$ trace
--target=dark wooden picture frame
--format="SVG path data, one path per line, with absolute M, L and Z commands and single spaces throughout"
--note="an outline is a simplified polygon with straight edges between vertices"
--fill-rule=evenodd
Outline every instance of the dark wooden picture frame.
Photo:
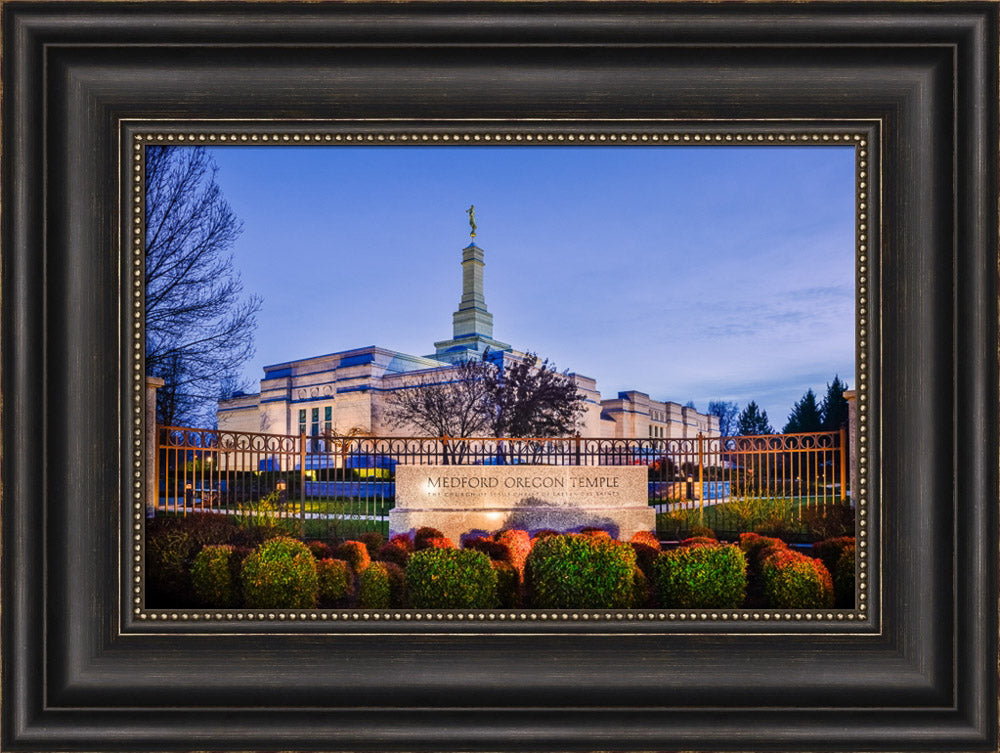
M 997 750 L 998 526 L 998 3 L 414 3 L 410 4 L 5 2 L 3 11 L 2 422 L 2 748 L 6 750 Z M 859 342 L 859 356 L 868 366 L 867 431 L 859 437 L 861 463 L 868 466 L 872 541 L 867 583 L 873 602 L 863 621 L 817 628 L 805 614 L 779 621 L 647 620 L 642 613 L 589 620 L 571 614 L 482 622 L 457 614 L 344 620 L 333 626 L 307 614 L 215 623 L 177 613 L 153 624 L 134 619 L 132 519 L 142 419 L 135 411 L 142 370 L 131 338 L 141 287 L 131 260 L 129 148 L 137 123 L 185 121 L 236 131 L 266 121 L 305 131 L 316 121 L 342 123 L 360 135 L 405 125 L 413 131 L 576 127 L 596 130 L 689 129 L 694 135 L 722 122 L 752 132 L 793 132 L 795 123 L 862 129 L 878 146 L 878 224 L 872 219 L 871 336 Z

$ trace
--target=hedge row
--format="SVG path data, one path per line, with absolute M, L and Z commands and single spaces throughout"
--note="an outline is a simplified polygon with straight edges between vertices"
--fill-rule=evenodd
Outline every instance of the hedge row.
M 650 606 L 668 608 L 737 608 L 745 605 L 784 608 L 819 608 L 854 605 L 854 539 L 843 538 L 816 543 L 812 558 L 791 549 L 780 539 L 744 533 L 737 544 L 724 544 L 707 535 L 690 538 L 673 550 L 663 551 L 654 535 L 638 533 L 630 542 L 619 542 L 597 529 L 569 535 L 544 530 L 533 537 L 521 530 L 464 540 L 461 550 L 434 529 L 419 529 L 414 536 L 396 536 L 388 541 L 377 535 L 332 547 L 324 542 L 302 542 L 283 536 L 265 541 L 254 549 L 230 544 L 198 544 L 189 530 L 180 525 L 177 532 L 166 529 L 148 543 L 151 591 L 154 583 L 169 583 L 180 593 L 187 583 L 188 606 L 279 608 L 340 607 L 391 608 L 407 606 L 425 608 L 621 608 Z M 153 573 L 153 568 L 167 564 L 166 572 Z

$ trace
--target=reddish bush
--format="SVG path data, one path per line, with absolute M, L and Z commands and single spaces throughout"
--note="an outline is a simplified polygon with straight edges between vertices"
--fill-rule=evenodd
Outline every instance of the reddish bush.
M 488 538 L 480 537 L 475 537 L 466 540 L 463 548 L 484 552 L 493 561 L 510 562 L 511 554 L 510 550 L 506 545 Z
M 446 537 L 441 536 L 424 539 L 423 546 L 418 549 L 456 549 L 454 543 Z
M 701 546 L 715 547 L 720 546 L 720 542 L 717 539 L 704 536 L 694 536 L 681 541 L 679 546 L 682 548 L 693 547 L 703 547 Z
M 333 557 L 333 549 L 327 542 L 316 540 L 310 540 L 305 542 L 304 542 L 317 561 L 324 559 L 328 559 Z
M 401 541 L 397 540 L 400 537 L 394 537 L 390 542 L 381 547 L 376 555 L 375 559 L 383 562 L 392 563 L 404 568 L 406 565 L 412 553 L 412 544 L 407 537 Z
M 412 553 L 414 550 L 414 545 L 412 537 L 407 534 L 396 534 L 391 537 L 388 544 L 396 545 Z
M 359 573 L 366 569 L 371 562 L 367 548 L 364 543 L 357 541 L 345 541 L 338 546 L 335 552 L 337 558 L 344 560 L 349 564 L 354 573 Z
M 507 547 L 510 554 L 509 562 L 518 572 L 523 580 L 524 565 L 533 543 L 532 539 L 527 531 L 516 529 L 508 529 L 497 533 L 493 537 L 495 541 Z
M 444 534 L 440 530 L 427 526 L 416 529 L 413 540 L 414 550 L 421 550 L 429 547 L 427 542 L 433 539 L 439 539 L 444 538 Z
M 634 544 L 636 543 L 640 543 L 658 550 L 661 548 L 659 539 L 656 534 L 650 531 L 638 531 L 631 537 L 630 542 Z
M 386 542 L 385 536 L 378 532 L 366 532 L 358 535 L 357 540 L 365 544 L 371 558 L 374 556 Z
M 583 535 L 594 536 L 594 537 L 611 539 L 613 538 L 609 532 L 601 528 L 588 526 L 580 529 L 579 533 Z
M 787 544 L 781 539 L 763 536 L 755 533 L 742 533 L 740 536 L 739 545 L 746 557 L 748 568 L 751 572 L 759 572 L 763 559 L 776 549 L 787 549 Z

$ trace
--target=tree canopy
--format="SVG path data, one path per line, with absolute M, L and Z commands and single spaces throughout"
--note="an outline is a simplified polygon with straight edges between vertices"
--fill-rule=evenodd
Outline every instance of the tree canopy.
M 421 382 L 388 394 L 385 417 L 395 426 L 414 427 L 430 435 L 459 437 L 486 434 L 499 437 L 547 437 L 568 435 L 575 431 L 584 410 L 584 398 L 567 372 L 558 372 L 547 360 L 540 362 L 533 352 L 505 364 L 502 354 L 486 352 L 479 358 L 459 363 L 450 377 L 443 382 L 440 373 L 426 376 Z
M 802 399 L 795 403 L 782 432 L 786 433 L 815 432 L 821 431 L 823 426 L 823 417 L 814 392 L 810 387 L 805 394 Z
M 165 379 L 157 400 L 157 421 L 171 426 L 214 421 L 217 399 L 228 397 L 241 386 L 237 375 L 240 367 L 253 353 L 253 339 L 260 299 L 244 295 L 242 283 L 229 253 L 241 231 L 241 225 L 215 181 L 217 166 L 203 147 L 153 147 L 146 147 L 145 178 L 145 287 L 146 373 Z
M 737 402 L 727 401 L 710 401 L 708 405 L 708 414 L 715 416 L 719 419 L 720 436 L 731 436 L 736 433 L 737 419 L 739 408 Z
M 769 423 L 766 411 L 759 408 L 755 401 L 750 401 L 739 415 L 736 425 L 736 435 L 756 435 L 771 434 L 775 432 Z
M 821 409 L 823 419 L 822 428 L 827 431 L 835 431 L 848 424 L 849 416 L 849 409 L 848 402 L 843 394 L 848 388 L 847 384 L 839 379 L 839 375 L 835 375 L 834 380 L 827 385 L 827 390 L 822 402 Z

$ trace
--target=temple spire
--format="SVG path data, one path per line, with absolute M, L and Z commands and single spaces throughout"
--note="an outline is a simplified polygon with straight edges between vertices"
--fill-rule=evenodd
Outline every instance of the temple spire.
M 451 361 L 468 358 L 470 354 L 481 353 L 488 348 L 493 351 L 509 350 L 511 345 L 493 340 L 493 315 L 487 311 L 484 292 L 484 275 L 485 257 L 484 250 L 475 244 L 476 229 L 474 204 L 465 211 L 469 216 L 472 241 L 462 251 L 462 294 L 458 309 L 453 314 L 453 339 L 435 343 L 436 352 L 434 357 Z

